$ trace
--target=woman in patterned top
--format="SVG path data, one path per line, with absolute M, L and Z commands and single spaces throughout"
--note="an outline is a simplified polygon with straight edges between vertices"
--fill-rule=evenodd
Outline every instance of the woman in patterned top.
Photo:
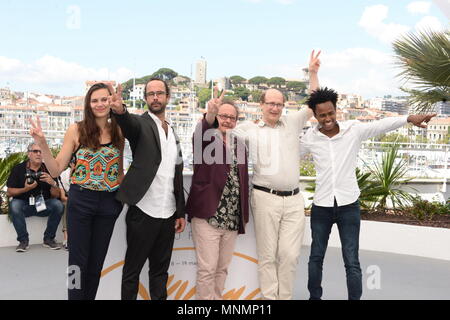
M 213 98 L 208 104 L 208 111 L 203 120 L 197 125 L 194 135 L 193 143 L 194 147 L 194 171 L 191 188 L 186 207 L 188 218 L 191 223 L 193 239 L 196 248 L 197 268 L 196 297 L 200 300 L 221 300 L 224 285 L 235 246 L 237 235 L 245 232 L 244 226 L 248 221 L 248 179 L 247 158 L 245 146 L 242 142 L 236 140 L 228 135 L 235 126 L 238 118 L 238 108 L 230 101 L 223 101 L 223 92 L 221 98 Z M 217 96 L 217 88 L 215 94 Z
M 85 97 L 84 116 L 83 120 L 70 126 L 66 132 L 62 148 L 56 159 L 53 158 L 42 130 L 39 118 L 36 123 L 30 120 L 32 127 L 30 132 L 35 141 L 42 149 L 43 158 L 52 176 L 57 177 L 68 165 L 71 158 L 75 156 L 75 167 L 70 179 L 71 183 L 69 191 L 67 217 L 69 252 L 69 265 L 68 272 L 76 281 L 68 284 L 68 300 L 94 300 L 96 295 L 105 258 L 116 220 L 122 209 L 122 204 L 114 198 L 123 175 L 123 158 L 124 138 L 114 118 L 110 116 L 110 104 L 112 99 L 113 88 L 102 83 L 97 83 L 90 88 Z M 122 92 L 119 84 L 118 92 Z

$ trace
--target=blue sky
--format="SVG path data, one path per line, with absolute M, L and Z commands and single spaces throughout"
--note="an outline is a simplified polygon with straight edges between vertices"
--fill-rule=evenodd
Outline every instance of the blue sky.
M 125 81 L 135 74 L 139 77 L 150 74 L 161 67 L 167 67 L 190 77 L 191 67 L 202 55 L 208 62 L 208 79 L 239 74 L 247 78 L 259 75 L 301 78 L 300 68 L 307 66 L 310 50 L 322 49 L 321 84 L 333 87 L 341 92 L 362 94 L 366 98 L 388 94 L 399 94 L 400 81 L 394 76 L 397 72 L 393 66 L 391 41 L 400 34 L 422 28 L 442 29 L 449 27 L 448 1 L 378 0 L 313 1 L 295 0 L 167 0 L 93 1 L 61 0 L 33 1 L 1 0 L 0 5 L 0 87 L 8 86 L 15 90 L 26 90 L 65 95 L 82 95 L 85 81 L 107 79 Z

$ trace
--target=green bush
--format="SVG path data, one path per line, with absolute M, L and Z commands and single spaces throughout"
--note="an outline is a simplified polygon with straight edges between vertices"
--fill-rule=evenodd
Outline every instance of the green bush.
M 300 175 L 302 176 L 315 177 L 316 175 L 316 173 L 314 165 L 312 161 L 305 160 L 301 160 L 303 161 L 300 161 Z
M 444 204 L 437 202 L 431 202 L 424 200 L 419 197 L 415 197 L 412 201 L 412 205 L 403 209 L 403 213 L 413 216 L 419 220 L 432 220 L 435 215 L 450 215 L 450 201 Z
M 0 160 L 0 214 L 8 214 L 8 198 L 6 195 L 6 191 L 4 191 L 5 186 L 8 178 L 13 167 L 19 163 L 23 162 L 26 158 L 26 153 L 15 153 L 8 156 Z

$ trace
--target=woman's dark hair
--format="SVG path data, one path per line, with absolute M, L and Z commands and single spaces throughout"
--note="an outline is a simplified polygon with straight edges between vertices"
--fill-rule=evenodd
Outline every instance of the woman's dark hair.
M 312 92 L 306 102 L 307 104 L 313 111 L 315 113 L 317 103 L 318 104 L 320 104 L 328 101 L 332 102 L 333 105 L 336 110 L 338 96 L 337 92 L 332 89 L 326 87 L 322 88 L 320 88 Z
M 90 102 L 92 94 L 96 91 L 102 89 L 107 89 L 110 94 L 111 93 L 107 85 L 103 83 L 96 83 L 89 89 L 85 97 L 84 106 L 84 119 L 78 123 L 79 141 L 80 145 L 96 150 L 100 148 L 100 129 L 97 124 L 95 120 L 95 116 L 92 110 Z M 120 149 L 124 146 L 124 139 L 122 135 L 119 127 L 114 116 L 110 118 L 109 128 L 111 137 L 111 141 L 114 146 Z

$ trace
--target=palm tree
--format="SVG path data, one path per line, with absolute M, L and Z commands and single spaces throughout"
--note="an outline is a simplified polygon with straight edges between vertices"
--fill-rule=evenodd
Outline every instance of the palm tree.
M 360 194 L 359 198 L 360 204 L 362 208 L 367 210 L 372 209 L 378 198 L 383 195 L 383 190 L 377 189 L 378 183 L 372 180 L 372 172 L 363 172 L 358 168 L 356 168 L 356 173 L 357 183 L 360 190 Z M 315 193 L 316 183 L 311 181 L 305 188 L 305 190 L 311 193 Z M 313 197 L 310 197 L 309 200 L 313 200 Z M 311 169 L 315 172 L 314 168 Z
M 19 163 L 24 161 L 26 158 L 26 153 L 13 153 L 6 157 L 7 158 L 0 159 L 0 213 L 7 213 L 8 201 L 6 194 L 6 191 L 3 190 L 13 167 Z
M 377 209 L 383 211 L 387 210 L 387 203 L 389 199 L 394 209 L 403 208 L 412 203 L 413 196 L 407 192 L 400 189 L 400 186 L 413 178 L 404 178 L 407 171 L 407 164 L 405 160 L 397 161 L 399 145 L 395 145 L 383 154 L 381 161 L 377 161 L 372 167 L 366 165 L 370 170 L 366 172 L 362 172 L 359 168 L 356 168 L 356 175 L 358 186 L 360 190 L 360 194 L 359 198 L 360 204 L 363 209 L 370 210 Z M 309 192 L 314 193 L 316 185 L 315 182 L 312 182 L 304 189 Z M 417 190 L 411 188 L 413 192 Z
M 403 208 L 412 203 L 413 197 L 412 195 L 405 191 L 400 189 L 400 186 L 411 180 L 413 178 L 403 178 L 408 170 L 407 163 L 404 159 L 397 161 L 399 145 L 394 145 L 391 149 L 384 153 L 383 153 L 381 161 L 376 162 L 373 167 L 368 167 L 372 175 L 374 184 L 373 188 L 367 191 L 366 195 L 373 203 L 373 208 L 377 207 L 379 209 L 385 211 L 387 210 L 387 201 L 390 200 L 394 210 L 398 208 Z
M 393 42 L 393 48 L 396 54 L 396 65 L 402 69 L 398 76 L 416 86 L 414 89 L 400 88 L 411 95 L 411 102 L 415 107 L 416 111 L 421 112 L 427 112 L 434 111 L 433 107 L 435 103 L 443 101 L 450 101 L 450 30 L 440 32 L 432 31 L 423 31 L 416 34 L 411 33 Z

